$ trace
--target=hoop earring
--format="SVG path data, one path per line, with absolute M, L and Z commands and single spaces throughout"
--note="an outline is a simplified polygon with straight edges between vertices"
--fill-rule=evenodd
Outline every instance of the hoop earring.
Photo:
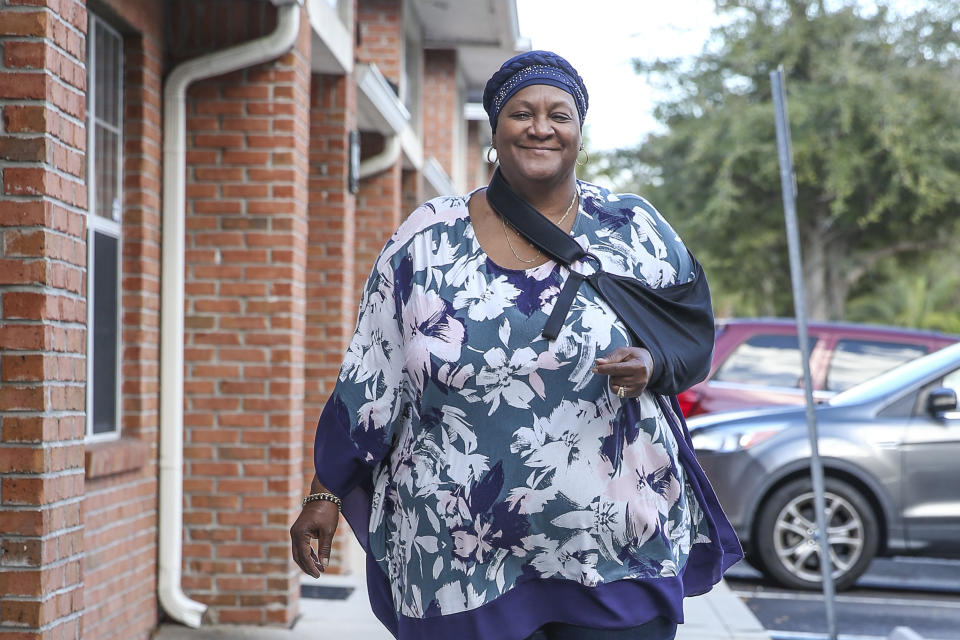
M 583 162 L 579 162 L 579 152 L 578 154 L 578 158 L 576 162 L 577 166 L 584 166 L 589 163 L 590 158 L 588 153 L 585 148 L 581 146 L 579 150 L 585 154 L 586 158 Z
M 496 152 L 496 148 L 492 146 L 489 146 L 486 155 L 486 159 L 489 165 L 496 164 L 498 161 L 498 152 L 496 158 L 491 159 L 490 155 L 491 151 Z

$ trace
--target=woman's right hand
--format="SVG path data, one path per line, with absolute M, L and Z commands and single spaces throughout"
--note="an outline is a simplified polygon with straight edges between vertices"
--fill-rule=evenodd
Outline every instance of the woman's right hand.
M 317 500 L 304 505 L 300 514 L 290 529 L 293 559 L 304 572 L 316 578 L 326 569 L 329 563 L 332 542 L 339 520 L 339 509 L 335 503 L 324 500 Z M 313 538 L 318 539 L 319 556 L 314 550 L 311 543 Z

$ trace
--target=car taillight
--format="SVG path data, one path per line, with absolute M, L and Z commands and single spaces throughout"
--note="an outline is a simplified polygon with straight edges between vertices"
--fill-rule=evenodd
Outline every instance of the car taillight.
M 677 395 L 677 398 L 684 417 L 689 417 L 703 412 L 699 409 L 699 393 L 691 388 Z

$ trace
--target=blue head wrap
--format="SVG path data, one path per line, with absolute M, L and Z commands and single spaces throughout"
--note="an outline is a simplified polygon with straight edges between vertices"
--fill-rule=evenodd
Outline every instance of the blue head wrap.
M 538 50 L 520 54 L 506 61 L 501 67 L 487 82 L 483 94 L 483 106 L 488 115 L 491 128 L 495 133 L 499 113 L 508 100 L 522 88 L 536 84 L 544 84 L 556 87 L 570 93 L 574 99 L 582 128 L 588 105 L 588 94 L 581 77 L 569 62 L 557 54 L 547 51 Z

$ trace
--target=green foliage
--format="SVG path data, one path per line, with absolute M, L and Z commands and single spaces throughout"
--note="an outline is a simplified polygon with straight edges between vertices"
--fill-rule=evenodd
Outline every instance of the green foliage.
M 781 64 L 785 71 L 796 178 L 808 308 L 812 317 L 841 319 L 851 289 L 880 262 L 893 260 L 898 253 L 931 247 L 960 230 L 960 0 L 940 0 L 904 19 L 895 19 L 886 7 L 870 14 L 849 3 L 808 0 L 717 0 L 717 11 L 727 21 L 714 31 L 711 42 L 696 59 L 636 61 L 636 69 L 658 83 L 671 96 L 655 111 L 667 133 L 649 136 L 641 147 L 613 152 L 599 161 L 606 176 L 648 196 L 666 215 L 705 265 L 717 298 L 718 312 L 792 314 L 792 304 L 769 73 Z
M 861 291 L 853 291 L 848 307 L 848 318 L 852 321 L 925 328 L 960 334 L 960 257 L 953 248 L 922 257 L 917 264 L 910 265 L 910 269 L 904 269 L 902 264 L 891 260 L 879 267 Z

